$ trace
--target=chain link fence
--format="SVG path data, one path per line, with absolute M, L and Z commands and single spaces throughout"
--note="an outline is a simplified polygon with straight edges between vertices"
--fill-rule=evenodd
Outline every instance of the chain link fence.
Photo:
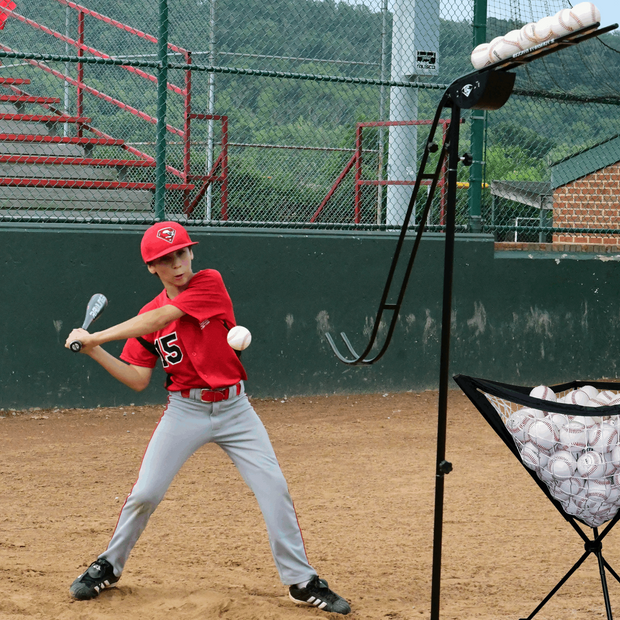
M 199 225 L 306 228 L 398 228 L 405 214 L 431 118 L 448 83 L 471 70 L 469 56 L 475 42 L 490 39 L 570 5 L 559 0 L 522 2 L 465 0 L 459 2 L 382 0 L 351 1 L 283 0 L 263 4 L 250 0 L 170 0 L 159 5 L 101 0 L 41 0 L 36 3 L 1 1 L 8 16 L 0 37 L 0 218 L 5 221 L 148 223 L 165 217 Z M 498 241 L 614 242 L 620 149 L 619 37 L 611 33 L 518 69 L 515 93 L 503 109 L 490 113 L 466 112 L 461 130 L 462 149 L 474 151 L 474 166 L 460 169 L 457 219 L 460 230 L 493 232 Z M 441 179 L 427 226 L 442 230 L 445 193 Z M 158 88 L 158 76 L 167 77 L 167 89 Z M 166 57 L 160 42 L 168 41 Z
M 494 232 L 498 241 L 568 244 L 588 244 L 590 249 L 602 250 L 602 245 L 617 246 L 620 151 L 615 145 L 620 131 L 620 89 L 618 79 L 620 68 L 620 37 L 616 31 L 532 63 L 519 71 L 514 94 L 504 108 L 486 115 L 485 176 L 489 191 L 483 192 L 482 211 L 486 230 Z M 527 22 L 534 21 L 570 5 L 562 2 L 540 2 L 513 8 L 510 20 L 488 17 L 487 41 Z M 494 12 L 506 15 L 498 2 Z M 602 15 L 603 26 L 611 23 Z

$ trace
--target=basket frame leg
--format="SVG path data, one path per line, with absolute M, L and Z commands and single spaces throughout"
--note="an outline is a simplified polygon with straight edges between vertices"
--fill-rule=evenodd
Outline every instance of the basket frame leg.
M 523 618 L 520 620 L 531 620 L 546 604 L 578 569 L 591 554 L 595 555 L 597 559 L 607 619 L 608 620 L 613 620 L 611 605 L 607 583 L 606 570 L 620 583 L 620 577 L 605 559 L 602 553 L 602 539 L 610 530 L 618 519 L 616 517 L 600 536 L 597 528 L 593 528 L 594 539 L 587 539 L 585 546 L 585 552 L 527 618 Z M 574 523 L 572 523 L 576 529 L 583 533 Z

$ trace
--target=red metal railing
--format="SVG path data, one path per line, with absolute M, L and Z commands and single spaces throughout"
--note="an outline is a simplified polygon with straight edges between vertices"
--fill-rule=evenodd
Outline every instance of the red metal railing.
M 411 121 L 385 121 L 357 123 L 356 127 L 355 152 L 338 177 L 313 215 L 309 222 L 313 223 L 317 221 L 322 211 L 351 170 L 355 166 L 354 205 L 354 222 L 357 224 L 361 223 L 361 216 L 362 186 L 415 185 L 415 180 L 362 179 L 363 149 L 362 131 L 364 127 L 389 127 L 398 126 L 431 125 L 433 120 L 413 120 Z M 447 170 L 447 165 L 444 161 L 440 178 L 437 184 L 440 190 L 440 224 L 444 225 L 446 200 L 446 188 L 445 177 Z M 443 119 L 439 121 L 442 126 L 444 140 L 445 140 L 449 119 Z M 431 180 L 422 180 L 420 184 L 431 185 Z
M 186 69 L 183 88 L 169 82 L 166 86 L 168 90 L 183 97 L 183 129 L 166 124 L 167 131 L 179 136 L 183 143 L 183 165 L 181 171 L 167 164 L 167 171 L 182 179 L 184 183 L 175 187 L 186 187 L 189 179 L 203 181 L 203 188 L 199 192 L 199 197 L 190 200 L 189 190 L 185 190 L 184 205 L 186 212 L 191 213 L 211 183 L 217 182 L 221 183 L 221 219 L 227 219 L 227 180 L 228 170 L 227 147 L 227 117 L 212 115 L 192 115 L 191 110 L 192 84 L 191 71 Z M 77 40 L 27 18 L 14 11 L 14 6 L 2 7 L 0 11 L 2 15 L 17 19 L 33 28 L 56 38 L 76 48 L 78 57 L 83 57 L 86 52 L 96 57 L 107 59 L 112 57 L 85 43 L 85 19 L 86 15 L 157 45 L 157 38 L 142 31 L 71 1 L 67 0 L 56 0 L 61 4 L 77 12 L 78 22 L 78 33 Z M 151 124 L 157 125 L 157 119 L 140 110 L 84 83 L 84 63 L 77 62 L 77 80 L 51 68 L 45 64 L 34 60 L 26 60 L 30 64 L 76 87 L 76 133 L 78 138 L 83 137 L 83 129 L 92 132 L 102 138 L 111 139 L 113 138 L 85 122 L 84 93 L 93 95 Z M 222 150 L 212 170 L 207 175 L 191 175 L 191 121 L 194 119 L 221 120 L 223 129 Z M 122 68 L 152 83 L 157 83 L 157 77 L 136 67 L 121 64 Z M 192 64 L 191 51 L 169 43 L 167 49 L 183 55 L 186 64 Z M 144 160 L 152 161 L 153 157 L 127 144 L 122 147 Z M 28 94 L 13 88 L 17 97 L 30 96 Z M 7 51 L 15 51 L 7 46 L 0 44 L 0 49 Z M 218 167 L 222 170 L 219 175 L 214 173 Z M 51 100 L 43 103 L 58 103 Z
M 97 12 L 77 4 L 68 0 L 58 0 L 59 3 L 109 24 L 124 31 L 155 44 L 158 42 L 157 38 L 125 24 L 124 24 Z M 171 43 L 168 43 L 168 49 L 174 52 L 183 53 L 188 51 Z
M 188 215 L 192 213 L 212 183 L 217 182 L 221 182 L 221 219 L 225 221 L 228 220 L 228 117 L 226 116 L 203 114 L 189 114 L 188 121 L 192 119 L 201 120 L 217 120 L 221 121 L 221 150 L 219 156 L 206 176 L 201 175 L 197 176 L 191 174 L 187 180 L 202 180 L 203 183 L 197 194 L 193 199 L 191 203 L 186 199 L 184 212 Z M 216 174 L 217 168 L 220 168 L 220 175 Z

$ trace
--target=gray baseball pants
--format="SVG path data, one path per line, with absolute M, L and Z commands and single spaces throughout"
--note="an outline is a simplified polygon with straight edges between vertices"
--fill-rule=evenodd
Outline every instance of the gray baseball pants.
M 168 405 L 149 443 L 140 468 L 138 479 L 124 505 L 112 538 L 106 551 L 99 556 L 111 563 L 117 576 L 121 575 L 131 550 L 144 530 L 151 515 L 163 498 L 174 477 L 189 457 L 199 448 L 209 442 L 215 442 L 227 453 L 258 500 L 267 528 L 272 554 L 282 582 L 288 586 L 310 580 L 317 573 L 308 562 L 301 533 L 291 497 L 265 428 L 250 403 L 242 387 L 240 395 L 215 403 L 205 403 L 199 400 L 199 390 L 191 390 L 191 398 L 184 398 L 175 392 L 170 393 Z

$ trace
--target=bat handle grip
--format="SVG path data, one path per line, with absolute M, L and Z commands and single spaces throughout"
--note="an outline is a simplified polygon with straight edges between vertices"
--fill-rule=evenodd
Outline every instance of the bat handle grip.
M 79 340 L 75 340 L 70 343 L 69 347 L 72 352 L 80 352 L 82 348 L 82 344 Z

